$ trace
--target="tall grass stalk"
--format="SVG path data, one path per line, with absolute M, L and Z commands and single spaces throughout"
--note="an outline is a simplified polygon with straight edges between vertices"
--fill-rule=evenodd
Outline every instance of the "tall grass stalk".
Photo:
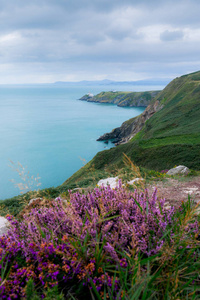
M 15 172 L 17 172 L 21 180 L 22 181 L 18 183 L 13 179 L 9 180 L 15 185 L 15 187 L 19 188 L 21 194 L 23 194 L 29 191 L 33 191 L 33 190 L 38 188 L 41 184 L 39 180 L 40 180 L 40 178 L 38 174 L 37 177 L 31 176 L 29 170 L 28 172 L 27 167 L 25 167 L 19 162 L 17 162 L 17 166 L 13 161 L 10 160 L 10 164 L 9 167 Z

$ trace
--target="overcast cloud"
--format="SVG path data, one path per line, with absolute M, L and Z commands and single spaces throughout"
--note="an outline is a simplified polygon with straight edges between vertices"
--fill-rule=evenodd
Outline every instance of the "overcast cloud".
M 0 83 L 36 83 L 60 81 L 70 81 L 107 79 L 120 80 L 135 80 L 151 78 L 172 78 L 187 73 L 200 70 L 200 0 L 192 0 L 98 0 L 0 0 Z

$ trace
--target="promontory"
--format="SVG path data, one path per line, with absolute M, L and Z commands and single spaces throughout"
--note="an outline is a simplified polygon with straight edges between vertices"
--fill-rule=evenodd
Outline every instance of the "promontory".
M 147 107 L 151 101 L 153 99 L 157 96 L 160 91 L 155 91 L 135 92 L 128 92 L 114 91 L 111 91 L 107 92 L 102 92 L 96 95 L 93 95 L 89 93 L 80 98 L 79 100 L 90 102 L 102 103 L 106 103 L 115 104 L 118 106 L 125 107 L 125 106 L 130 107 Z

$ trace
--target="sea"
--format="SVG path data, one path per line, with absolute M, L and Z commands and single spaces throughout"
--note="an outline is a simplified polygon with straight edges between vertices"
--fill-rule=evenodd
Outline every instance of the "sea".
M 163 86 L 144 86 L 108 85 L 94 86 L 58 85 L 54 84 L 44 85 L 0 85 L 0 199 L 2 200 L 21 194 L 29 189 L 36 190 L 60 185 L 68 178 L 85 164 L 92 159 L 97 152 L 105 150 L 115 146 L 111 143 L 97 142 L 96 139 L 101 135 L 121 125 L 124 121 L 136 116 L 143 112 L 144 108 L 133 108 L 121 107 L 111 104 L 106 104 L 90 103 L 78 100 L 83 96 L 88 93 L 96 94 L 102 91 L 133 91 L 160 90 L 164 88 Z

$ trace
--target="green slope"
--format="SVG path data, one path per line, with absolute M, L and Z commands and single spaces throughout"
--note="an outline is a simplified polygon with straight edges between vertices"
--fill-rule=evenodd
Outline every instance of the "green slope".
M 157 98 L 164 106 L 161 110 L 154 115 L 152 117 L 149 121 L 147 121 L 144 129 L 139 138 L 147 139 L 174 136 L 197 134 L 197 137 L 200 132 L 200 72 L 196 73 L 192 74 L 178 78 L 174 80 L 159 94 Z
M 144 106 L 142 107 L 148 106 L 151 100 L 157 96 L 157 94 L 161 91 L 155 91 L 135 92 L 122 92 L 118 91 L 114 92 L 115 91 L 111 91 L 107 92 L 102 92 L 94 96 L 85 95 L 81 98 L 79 99 L 81 100 L 89 102 L 106 103 L 115 104 L 119 106 Z
M 137 164 L 144 167 L 157 170 L 169 169 L 175 165 L 184 164 L 190 168 L 200 170 L 200 72 L 196 72 L 191 74 L 182 76 L 173 80 L 153 101 L 159 100 L 160 104 L 163 105 L 162 109 L 154 114 L 145 124 L 142 130 L 131 140 L 127 143 L 105 151 L 99 152 L 85 167 L 81 169 L 65 182 L 68 184 L 74 180 L 77 182 L 87 176 L 91 175 L 98 170 L 104 170 L 105 166 L 107 171 L 114 172 L 123 166 L 123 153 L 125 153 Z

